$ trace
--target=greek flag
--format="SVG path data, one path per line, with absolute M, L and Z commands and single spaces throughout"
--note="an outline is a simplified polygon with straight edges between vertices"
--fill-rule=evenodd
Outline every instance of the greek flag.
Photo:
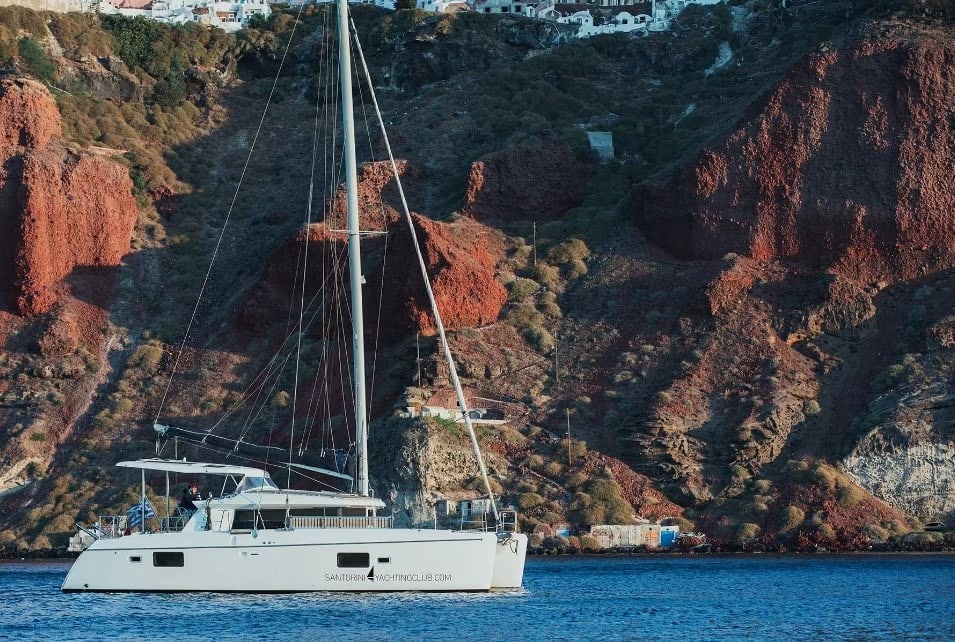
M 137 527 L 142 525 L 143 513 L 147 519 L 155 517 L 155 512 L 154 508 L 147 498 L 143 498 L 140 502 L 129 508 L 126 513 L 128 528 Z

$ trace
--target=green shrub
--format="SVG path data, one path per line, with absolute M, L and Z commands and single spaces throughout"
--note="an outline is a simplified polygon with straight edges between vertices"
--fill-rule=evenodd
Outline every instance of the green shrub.
M 162 344 L 157 341 L 150 341 L 137 348 L 130 359 L 131 364 L 147 373 L 155 373 L 158 369 L 162 359 L 164 352 Z
M 846 483 L 840 487 L 839 492 L 838 502 L 842 507 L 847 508 L 860 504 L 865 500 L 866 494 L 862 489 L 851 483 Z
M 943 533 L 935 532 L 916 532 L 914 533 L 910 533 L 904 536 L 903 541 L 910 543 L 923 544 L 930 544 L 942 541 L 944 537 Z
M 544 466 L 545 462 L 544 458 L 540 455 L 534 454 L 528 457 L 524 462 L 527 467 L 533 470 L 537 470 Z
M 556 461 L 550 461 L 544 468 L 543 473 L 548 476 L 552 478 L 556 478 L 563 474 L 564 466 L 560 463 Z
M 737 528 L 735 540 L 737 544 L 746 544 L 756 540 L 759 536 L 761 532 L 760 526 L 754 523 L 743 523 Z
M 602 549 L 600 541 L 596 538 L 590 535 L 583 535 L 579 538 L 581 550 L 589 552 L 597 551 Z
M 540 263 L 536 266 L 531 266 L 528 270 L 528 276 L 535 281 L 551 290 L 556 291 L 561 291 L 560 277 L 558 269 L 544 263 Z
M 793 505 L 789 505 L 784 510 L 781 516 L 780 523 L 780 530 L 785 532 L 792 531 L 804 522 L 806 516 L 803 510 Z
M 120 398 L 115 401 L 113 405 L 113 416 L 122 416 L 126 415 L 132 411 L 134 407 L 134 403 L 130 399 L 124 398 Z
M 543 325 L 543 323 L 535 323 L 522 327 L 522 334 L 525 340 L 532 346 L 542 353 L 548 353 L 554 348 L 554 340 L 553 336 Z
M 838 483 L 838 477 L 834 470 L 829 466 L 819 462 L 813 472 L 813 481 L 821 487 L 830 491 L 834 491 L 837 487 Z
M 544 498 L 536 493 L 522 493 L 518 499 L 518 505 L 521 510 L 528 510 L 537 506 L 544 502 Z
M 541 522 L 549 525 L 553 525 L 559 522 L 561 518 L 559 514 L 552 511 L 549 511 L 544 513 L 541 517 Z
M 187 89 L 181 72 L 176 71 L 172 71 L 157 82 L 151 95 L 151 101 L 161 106 L 170 108 L 178 106 L 183 103 L 187 95 Z
M 830 525 L 826 523 L 822 523 L 817 527 L 816 531 L 819 536 L 824 539 L 831 539 L 835 538 L 836 534 L 834 528 Z
M 51 85 L 55 78 L 56 69 L 55 65 L 36 41 L 29 37 L 20 38 L 18 45 L 19 55 L 23 61 L 30 73 L 39 79 Z
M 563 265 L 563 272 L 565 277 L 570 280 L 580 278 L 588 273 L 588 269 L 585 263 L 580 260 L 573 260 Z
M 550 248 L 547 255 L 548 260 L 553 264 L 560 265 L 574 261 L 584 261 L 590 257 L 591 253 L 585 242 L 577 238 L 573 238 L 558 244 Z
M 868 538 L 873 541 L 882 542 L 886 541 L 891 537 L 891 533 L 886 529 L 879 526 L 870 524 L 865 527 L 863 531 Z
M 534 280 L 521 277 L 517 277 L 506 284 L 506 288 L 509 294 L 509 298 L 513 301 L 521 301 L 532 295 L 540 289 L 540 285 Z
M 146 71 L 151 71 L 151 66 L 157 55 L 157 49 L 156 44 L 165 39 L 171 28 L 166 24 L 139 16 L 130 18 L 118 15 L 100 15 L 104 29 L 115 38 L 117 45 L 117 55 L 131 68 L 139 67 Z

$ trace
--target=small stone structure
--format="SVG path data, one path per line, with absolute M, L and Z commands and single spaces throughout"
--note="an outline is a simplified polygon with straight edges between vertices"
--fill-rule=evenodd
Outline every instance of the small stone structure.
M 587 135 L 590 146 L 597 154 L 601 162 L 605 163 L 614 159 L 614 151 L 612 133 L 610 132 L 588 131 Z

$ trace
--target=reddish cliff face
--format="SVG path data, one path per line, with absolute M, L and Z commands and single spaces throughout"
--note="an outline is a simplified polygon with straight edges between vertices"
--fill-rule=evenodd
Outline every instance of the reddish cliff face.
M 789 259 L 808 260 L 848 278 L 865 282 L 913 278 L 955 266 L 955 228 L 952 224 L 955 193 L 955 45 L 930 38 L 868 42 L 850 48 L 815 54 L 776 87 L 759 111 L 724 142 L 703 152 L 695 166 L 676 175 L 667 184 L 637 186 L 632 195 L 634 208 L 644 233 L 675 255 L 687 258 L 714 258 L 733 251 L 758 260 Z
M 504 258 L 503 243 L 499 234 L 484 226 L 468 219 L 461 219 L 452 223 L 435 222 L 418 215 L 413 215 L 415 229 L 431 279 L 437 305 L 447 329 L 481 326 L 495 321 L 507 299 L 507 290 L 495 279 L 495 268 Z M 398 227 L 389 252 L 389 268 L 384 278 L 383 298 L 386 311 L 394 305 L 394 330 L 408 329 L 430 335 L 436 332 L 435 322 L 427 299 L 410 235 L 405 228 Z
M 505 151 L 472 164 L 463 212 L 479 220 L 503 220 L 547 221 L 559 218 L 568 210 L 579 205 L 585 195 L 589 166 L 577 158 L 571 148 L 565 144 L 553 142 L 521 147 Z
M 45 313 L 56 302 L 61 280 L 77 266 L 115 266 L 128 250 L 137 210 L 130 180 L 125 168 L 107 160 L 71 150 L 59 139 L 62 134 L 59 113 L 51 96 L 40 83 L 24 80 L 5 80 L 0 86 L 0 213 L 0 290 L 6 290 L 19 313 L 30 316 Z
M 416 232 L 431 276 L 434 293 L 446 327 L 454 329 L 484 325 L 496 320 L 507 298 L 506 290 L 495 278 L 495 268 L 504 258 L 502 235 L 468 218 L 450 224 L 437 222 L 413 214 Z M 285 319 L 291 296 L 297 300 L 301 295 L 300 275 L 307 245 L 309 270 L 306 285 L 306 300 L 311 301 L 325 286 L 328 305 L 335 307 L 347 288 L 347 252 L 345 235 L 331 230 L 323 223 L 313 225 L 308 232 L 299 232 L 275 254 L 267 267 L 265 276 L 250 304 L 243 311 L 242 323 L 247 329 L 260 330 L 277 318 Z M 410 236 L 403 220 L 391 224 L 387 247 L 382 236 L 363 240 L 367 285 L 364 289 L 367 326 L 372 327 L 381 301 L 381 337 L 389 340 L 418 330 L 427 336 L 436 332 Z M 324 334 L 324 329 L 313 325 L 310 332 Z M 382 255 L 386 269 L 382 277 Z

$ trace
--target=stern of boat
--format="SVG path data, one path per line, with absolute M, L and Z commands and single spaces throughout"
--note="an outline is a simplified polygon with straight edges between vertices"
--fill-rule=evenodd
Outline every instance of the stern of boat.
M 499 533 L 495 552 L 494 567 L 491 585 L 491 589 L 514 588 L 519 588 L 522 584 L 528 541 L 526 533 Z

